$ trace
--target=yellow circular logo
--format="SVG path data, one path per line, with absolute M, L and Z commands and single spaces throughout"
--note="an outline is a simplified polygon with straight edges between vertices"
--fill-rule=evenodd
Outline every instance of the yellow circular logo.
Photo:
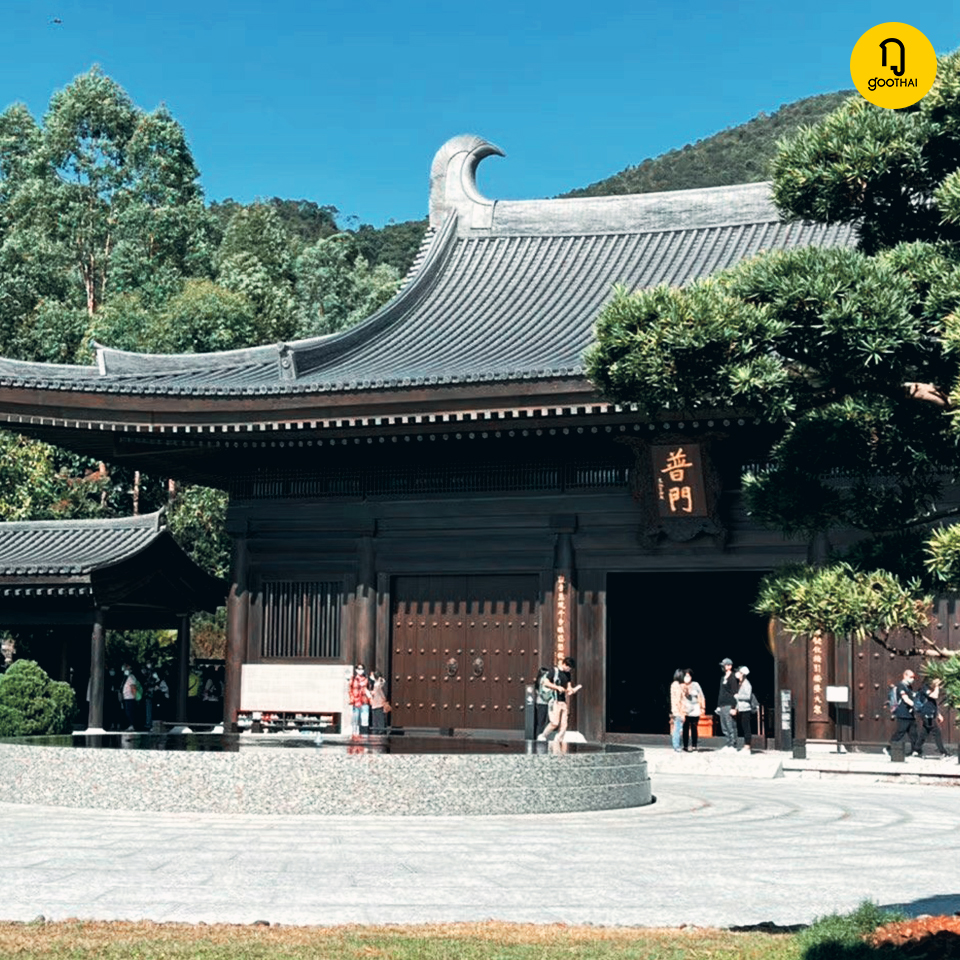
M 895 109 L 909 106 L 917 102 L 930 90 L 936 77 L 937 59 L 932 45 L 924 34 L 908 24 L 897 22 L 888 22 L 873 27 L 862 35 L 853 48 L 850 63 L 851 76 L 857 89 L 865 99 L 881 107 Z

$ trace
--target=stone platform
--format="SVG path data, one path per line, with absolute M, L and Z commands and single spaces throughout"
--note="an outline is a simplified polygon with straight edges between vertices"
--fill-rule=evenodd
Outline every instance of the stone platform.
M 17 803 L 100 809 L 228 814 L 417 815 L 465 815 L 563 813 L 635 807 L 651 803 L 651 787 L 642 748 L 579 743 L 560 746 L 525 742 L 406 738 L 316 743 L 304 735 L 288 739 L 204 734 L 180 738 L 142 734 L 115 734 L 82 738 L 48 738 L 0 743 L 0 798 Z

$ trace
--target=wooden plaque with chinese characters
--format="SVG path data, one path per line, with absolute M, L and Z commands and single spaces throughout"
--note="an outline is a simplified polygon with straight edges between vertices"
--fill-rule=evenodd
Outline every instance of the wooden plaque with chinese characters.
M 708 517 L 701 446 L 697 443 L 677 443 L 666 445 L 651 445 L 651 451 L 658 515 L 662 518 Z

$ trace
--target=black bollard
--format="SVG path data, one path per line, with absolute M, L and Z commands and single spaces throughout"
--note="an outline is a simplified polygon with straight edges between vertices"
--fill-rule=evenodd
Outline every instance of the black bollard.
M 525 738 L 528 742 L 536 739 L 536 710 L 533 684 L 525 686 L 524 707 L 524 722 Z

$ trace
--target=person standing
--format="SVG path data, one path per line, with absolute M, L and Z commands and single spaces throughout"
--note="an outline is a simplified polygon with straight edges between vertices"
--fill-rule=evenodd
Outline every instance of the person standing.
M 737 703 L 736 696 L 738 685 L 736 678 L 733 673 L 733 664 L 731 658 L 725 658 L 719 663 L 723 671 L 718 697 L 718 707 L 721 729 L 725 741 L 722 749 L 736 749 L 737 739 L 735 712 Z
M 684 720 L 684 712 L 682 692 L 682 686 L 685 672 L 681 669 L 676 669 L 674 673 L 672 682 L 670 686 L 670 715 L 672 748 L 676 752 L 681 752 L 681 738 Z
M 944 716 L 940 713 L 939 702 L 942 682 L 940 678 L 933 678 L 925 683 L 921 689 L 921 696 L 914 699 L 915 708 L 914 712 L 921 725 L 919 735 L 916 740 L 915 749 L 918 755 L 922 758 L 924 745 L 928 736 L 932 735 L 939 754 L 942 759 L 947 759 L 949 755 L 944 746 L 940 726 Z
M 752 684 L 748 678 L 749 670 L 747 666 L 741 666 L 735 671 L 734 675 L 738 683 L 736 695 L 736 707 L 734 712 L 738 718 L 744 742 L 741 749 L 745 752 L 750 752 L 752 743 Z
M 917 729 L 916 720 L 913 712 L 914 702 L 914 693 L 912 685 L 915 680 L 915 674 L 912 670 L 908 669 L 903 672 L 901 681 L 896 686 L 896 696 L 897 704 L 894 712 L 894 716 L 897 722 L 897 728 L 890 741 L 891 745 L 902 740 L 906 736 L 909 741 L 909 749 L 905 749 L 905 756 L 917 751 Z M 884 751 L 889 753 L 889 747 Z
M 692 670 L 688 668 L 683 673 L 681 692 L 684 716 L 682 735 L 683 752 L 696 752 L 698 745 L 698 731 L 699 721 L 706 709 L 705 698 L 701 687 L 693 678 Z
M 387 699 L 385 692 L 385 679 L 380 671 L 374 670 L 371 675 L 373 685 L 369 687 L 368 694 L 370 703 L 371 721 L 371 733 L 375 735 L 382 735 L 386 733 L 385 714 L 384 709 Z
M 134 731 L 136 727 L 137 702 L 140 697 L 141 687 L 129 663 L 124 663 L 122 668 L 125 679 L 122 688 L 122 701 L 127 723 L 127 731 Z
M 348 697 L 352 712 L 352 721 L 351 725 L 353 737 L 359 736 L 362 730 L 369 728 L 369 708 L 370 702 L 366 672 L 363 664 L 358 664 L 355 669 L 353 677 L 349 680 Z

